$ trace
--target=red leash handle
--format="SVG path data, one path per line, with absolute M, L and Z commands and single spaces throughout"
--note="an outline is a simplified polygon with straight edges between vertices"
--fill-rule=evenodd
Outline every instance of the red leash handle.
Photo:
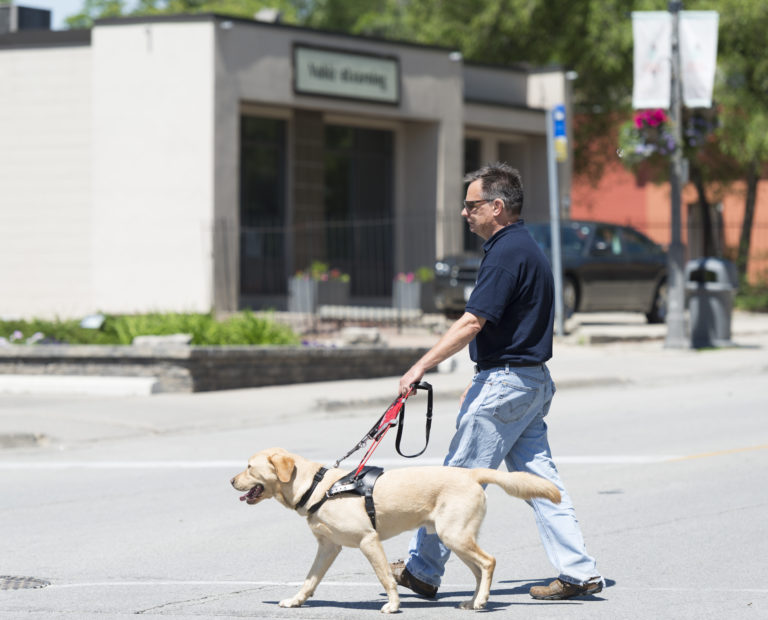
M 357 477 L 383 438 L 386 433 L 396 422 L 398 416 L 404 405 L 405 401 L 416 388 L 417 384 L 412 384 L 406 393 L 397 397 L 369 432 L 367 436 L 373 440 L 355 472 L 354 477 Z

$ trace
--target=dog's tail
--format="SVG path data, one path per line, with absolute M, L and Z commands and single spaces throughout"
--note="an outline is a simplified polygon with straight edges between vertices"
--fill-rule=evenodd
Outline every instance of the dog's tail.
M 510 495 L 526 500 L 538 497 L 547 498 L 554 503 L 560 503 L 561 497 L 558 488 L 551 482 L 539 476 L 524 472 L 501 472 L 497 470 L 479 468 L 470 470 L 475 480 L 481 484 L 493 483 L 499 486 Z

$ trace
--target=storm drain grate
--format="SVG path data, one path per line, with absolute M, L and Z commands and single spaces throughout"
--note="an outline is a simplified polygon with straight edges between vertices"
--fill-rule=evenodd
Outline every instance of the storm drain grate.
M 0 575 L 0 590 L 38 589 L 39 588 L 43 588 L 50 585 L 50 582 L 40 579 L 29 577 Z

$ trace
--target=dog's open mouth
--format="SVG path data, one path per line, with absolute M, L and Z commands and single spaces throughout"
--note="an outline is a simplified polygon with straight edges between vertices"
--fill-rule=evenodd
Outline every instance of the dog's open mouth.
M 240 497 L 240 501 L 245 501 L 249 504 L 256 503 L 264 490 L 264 486 L 260 484 L 257 484 L 244 495 Z

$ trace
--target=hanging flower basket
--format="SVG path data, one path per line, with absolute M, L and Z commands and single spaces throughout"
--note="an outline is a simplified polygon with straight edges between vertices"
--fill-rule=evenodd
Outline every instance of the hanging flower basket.
M 619 146 L 617 153 L 625 167 L 635 172 L 640 179 L 665 180 L 669 173 L 670 156 L 679 145 L 684 158 L 693 159 L 710 144 L 719 125 L 717 110 L 714 106 L 708 109 L 684 109 L 681 124 L 681 141 L 678 145 L 673 134 L 674 126 L 664 111 L 659 109 L 638 111 L 633 118 L 622 125 L 619 129 Z
M 619 148 L 617 152 L 627 166 L 633 166 L 651 159 L 665 159 L 674 152 L 677 143 L 673 134 L 669 118 L 662 109 L 643 110 L 636 113 L 634 118 L 621 126 L 619 132 Z

